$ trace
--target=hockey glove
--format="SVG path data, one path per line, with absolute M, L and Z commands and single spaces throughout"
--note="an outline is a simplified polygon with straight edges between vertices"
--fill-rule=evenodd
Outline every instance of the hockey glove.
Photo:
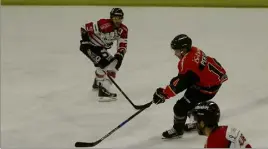
M 87 31 L 83 28 L 80 28 L 81 37 L 82 41 L 89 41 L 89 35 Z
M 122 64 L 122 62 L 124 57 L 124 53 L 122 52 L 117 52 L 114 56 L 114 57 L 118 62 L 116 66 L 114 67 L 118 70 L 119 70 Z
M 82 48 L 83 50 L 86 49 L 87 50 L 90 43 L 88 32 L 84 29 L 82 27 L 80 31 L 81 31 L 80 49 Z
M 153 103 L 157 104 L 164 103 L 167 98 L 167 97 L 164 93 L 164 89 L 162 88 L 158 88 L 154 94 L 153 97 Z

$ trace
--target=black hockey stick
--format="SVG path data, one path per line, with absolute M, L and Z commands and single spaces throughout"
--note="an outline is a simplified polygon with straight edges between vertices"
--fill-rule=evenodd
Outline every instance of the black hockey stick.
M 93 147 L 100 143 L 102 141 L 106 138 L 112 134 L 117 130 L 123 126 L 132 119 L 140 113 L 148 107 L 141 109 L 135 113 L 127 119 L 124 121 L 119 125 L 104 136 L 100 139 L 94 142 L 77 142 L 75 143 L 75 147 Z M 152 102 L 149 103 L 152 104 Z
M 116 87 L 123 95 L 130 103 L 134 108 L 138 110 L 141 109 L 149 107 L 151 104 L 151 102 L 148 103 L 143 105 L 135 105 L 130 99 L 119 86 L 114 80 L 111 76 L 107 75 L 108 77 Z

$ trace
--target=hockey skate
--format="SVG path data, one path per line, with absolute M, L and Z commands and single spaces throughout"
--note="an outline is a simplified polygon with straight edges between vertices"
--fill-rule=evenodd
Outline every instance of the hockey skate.
M 117 95 L 116 93 L 112 93 L 110 92 L 106 89 L 100 85 L 98 86 L 99 90 L 98 94 L 99 98 L 99 102 L 108 102 L 117 100 Z
M 172 127 L 172 128 L 162 133 L 163 139 L 170 139 L 181 138 L 182 137 L 184 132 L 182 131 L 179 132 L 177 131 Z
M 93 92 L 94 91 L 97 91 L 99 88 L 99 84 L 98 86 L 97 82 L 95 77 L 92 87 Z

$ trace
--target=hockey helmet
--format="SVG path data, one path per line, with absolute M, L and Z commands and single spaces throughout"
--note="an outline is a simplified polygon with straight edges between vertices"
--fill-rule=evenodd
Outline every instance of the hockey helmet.
M 110 18 L 111 18 L 115 16 L 119 16 L 122 20 L 124 17 L 124 13 L 122 9 L 120 8 L 113 8 L 110 12 Z
M 185 34 L 180 34 L 176 36 L 171 42 L 171 48 L 174 50 L 180 50 L 185 48 L 188 52 L 191 48 L 192 46 L 192 41 L 190 37 L 189 37 Z
M 215 102 L 211 101 L 204 101 L 206 102 L 201 102 L 194 108 L 193 113 L 194 117 L 197 122 L 197 125 L 200 125 L 201 120 L 205 126 L 201 128 L 200 126 L 197 126 L 199 134 L 203 135 L 203 131 L 204 127 L 210 127 L 211 128 L 215 126 L 218 126 L 218 123 L 220 119 L 220 111 L 219 107 Z

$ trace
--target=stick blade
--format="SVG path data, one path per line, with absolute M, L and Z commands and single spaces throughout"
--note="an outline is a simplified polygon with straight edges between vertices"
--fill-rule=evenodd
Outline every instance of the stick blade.
M 91 143 L 87 142 L 76 142 L 75 145 L 75 147 L 92 147 L 96 145 L 98 144 L 95 142 Z
M 136 105 L 135 108 L 136 109 L 138 110 L 147 108 L 151 106 L 152 102 L 150 102 L 144 105 Z

